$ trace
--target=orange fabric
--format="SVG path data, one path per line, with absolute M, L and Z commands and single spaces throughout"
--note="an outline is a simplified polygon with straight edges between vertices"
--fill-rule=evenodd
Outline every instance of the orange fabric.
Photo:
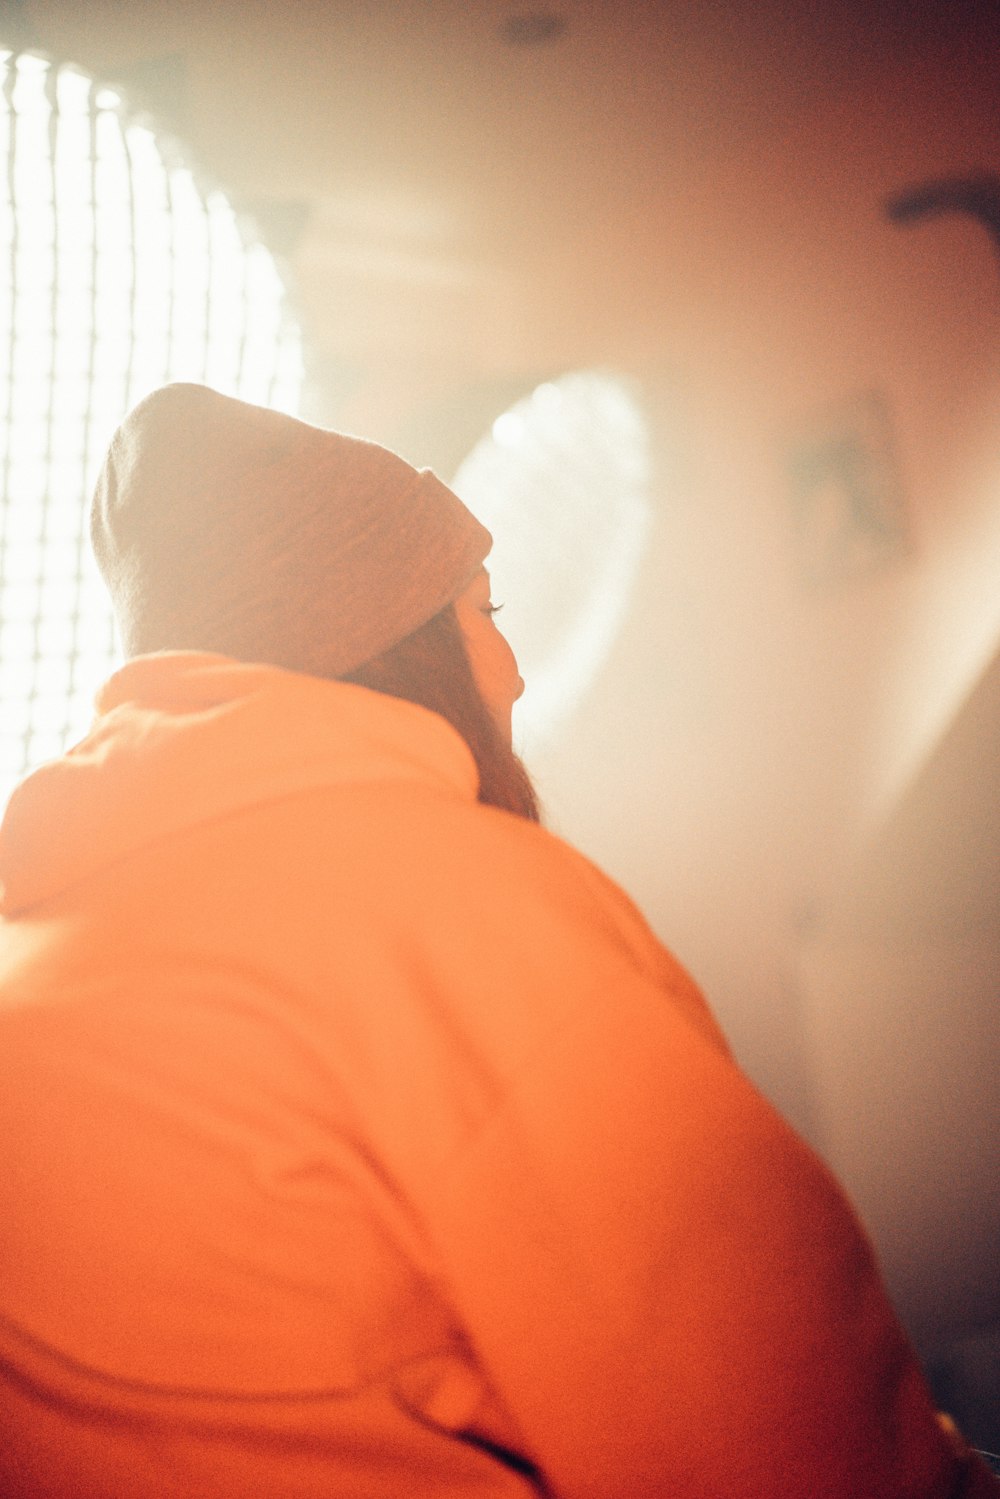
M 0 833 L 3 925 L 0 929 L 0 1151 L 8 1210 L 0 1238 L 0 1492 L 30 1499 L 127 1499 L 140 1495 L 317 1499 L 546 1493 L 571 1499 L 780 1495 L 785 1499 L 952 1499 L 960 1467 L 887 1302 L 865 1240 L 831 1177 L 740 1074 L 697 990 L 616 886 L 550 833 L 476 803 L 474 765 L 461 739 L 435 714 L 357 688 L 202 655 L 139 658 L 108 684 L 90 740 L 16 792 Z

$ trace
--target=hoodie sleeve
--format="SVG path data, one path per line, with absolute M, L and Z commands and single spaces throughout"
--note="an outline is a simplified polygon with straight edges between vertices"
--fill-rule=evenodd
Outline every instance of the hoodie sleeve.
M 434 1227 L 456 1305 L 497 1391 L 525 1435 L 528 1451 L 559 1499 L 651 1499 L 671 1493 L 694 1499 L 781 1495 L 786 1499 L 941 1499 L 1000 1492 L 971 1458 L 968 1475 L 934 1412 L 919 1368 L 886 1297 L 867 1239 L 830 1174 L 754 1089 L 726 1054 L 660 986 L 623 961 L 615 974 L 601 962 L 601 987 L 512 1085 L 506 1100 L 451 1174 L 434 1209 Z M 550 983 L 573 983 L 574 974 L 551 974 Z

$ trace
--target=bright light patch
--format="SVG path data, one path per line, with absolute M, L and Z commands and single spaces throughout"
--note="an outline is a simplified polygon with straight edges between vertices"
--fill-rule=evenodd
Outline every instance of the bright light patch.
M 461 464 L 453 486 L 495 537 L 489 562 L 495 602 L 508 603 L 500 621 L 518 657 L 527 688 L 517 712 L 520 739 L 542 741 L 574 707 L 608 654 L 622 619 L 646 539 L 649 517 L 650 450 L 646 422 L 627 380 L 599 372 L 579 372 L 542 385 L 494 421 L 491 431 Z
M 91 558 L 87 538 L 88 498 L 112 431 L 128 409 L 152 388 L 171 380 L 195 380 L 258 403 L 296 412 L 302 381 L 301 337 L 272 257 L 265 247 L 247 242 L 224 195 L 203 189 L 174 150 L 125 114 L 119 95 L 80 72 L 35 55 L 0 53 L 0 261 L 6 269 L 0 301 L 0 703 L 0 800 L 24 771 L 61 751 L 88 726 L 95 689 L 117 662 L 110 605 Z

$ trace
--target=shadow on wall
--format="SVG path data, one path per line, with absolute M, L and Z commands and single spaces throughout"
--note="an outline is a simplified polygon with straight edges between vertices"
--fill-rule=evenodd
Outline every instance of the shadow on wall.
M 1000 1323 L 925 1356 L 925 1366 L 939 1408 L 952 1416 L 971 1444 L 994 1454 L 1000 1453 Z

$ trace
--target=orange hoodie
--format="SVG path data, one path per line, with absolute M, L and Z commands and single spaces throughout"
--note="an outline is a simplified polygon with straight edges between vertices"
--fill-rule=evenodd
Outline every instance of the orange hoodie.
M 0 1147 L 6 1202 L 0 1237 L 0 1492 L 8 1499 L 326 1499 L 548 1494 L 560 1499 L 824 1499 L 941 1499 L 996 1490 L 939 1423 L 857 1224 L 831 1177 L 739 1072 L 698 992 L 622 893 L 581 856 L 540 828 L 477 803 L 474 762 L 460 737 L 437 715 L 364 689 L 210 656 L 180 653 L 135 659 L 105 687 L 92 735 L 15 792 L 0 833 Z

